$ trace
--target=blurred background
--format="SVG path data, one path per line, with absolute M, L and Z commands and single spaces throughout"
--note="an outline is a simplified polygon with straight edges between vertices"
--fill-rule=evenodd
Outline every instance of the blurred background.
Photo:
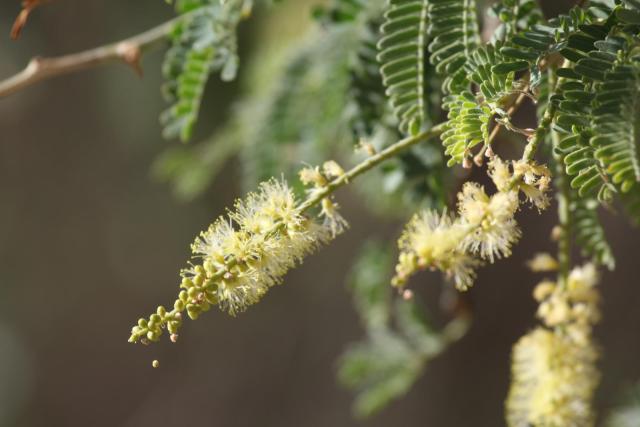
M 41 83 L 0 101 L 0 384 L 0 426 L 136 426 L 312 427 L 329 426 L 504 426 L 502 410 L 509 383 L 509 360 L 511 345 L 535 324 L 531 292 L 538 279 L 528 272 L 524 263 L 534 252 L 554 249 L 548 237 L 555 220 L 553 208 L 541 216 L 526 208 L 519 216 L 525 235 L 509 260 L 482 269 L 475 287 L 467 295 L 475 319 L 467 335 L 432 362 L 408 394 L 369 420 L 355 420 L 351 412 L 352 395 L 336 381 L 337 359 L 348 345 L 364 335 L 344 281 L 364 239 L 379 238 L 392 248 L 403 221 L 374 217 L 360 194 L 345 189 L 337 197 L 352 228 L 288 275 L 284 285 L 273 289 L 263 301 L 235 319 L 215 310 L 195 322 L 186 322 L 177 345 L 166 340 L 148 347 L 126 343 L 130 328 L 138 317 L 174 300 L 179 270 L 185 265 L 191 240 L 242 193 L 237 157 L 226 162 L 217 180 L 198 196 L 186 202 L 152 174 L 154 161 L 178 143 L 163 141 L 157 115 L 166 107 L 160 92 L 162 51 L 144 55 L 144 78 L 140 79 L 123 65 L 111 65 Z M 0 79 L 19 71 L 33 55 L 60 55 L 130 36 L 174 16 L 170 7 L 158 0 L 121 1 L 79 0 L 59 1 L 37 10 L 17 43 L 7 37 L 20 3 L 15 0 L 0 3 Z M 596 402 L 599 414 L 608 414 L 628 387 L 640 379 L 640 291 L 637 262 L 640 233 L 615 213 L 606 214 L 607 232 L 617 258 L 617 271 L 604 273 L 602 283 L 604 319 L 597 329 L 603 378 Z M 321 1 L 290 1 L 243 24 L 240 41 L 242 61 L 276 40 L 297 40 L 311 21 L 309 7 Z M 240 80 L 227 84 L 214 77 L 208 85 L 194 144 L 213 132 L 230 114 L 230 104 L 240 95 L 245 67 L 241 67 Z M 438 299 L 442 285 L 438 274 L 423 274 L 414 280 L 414 289 L 429 302 Z M 160 360 L 160 369 L 151 369 L 153 358 Z

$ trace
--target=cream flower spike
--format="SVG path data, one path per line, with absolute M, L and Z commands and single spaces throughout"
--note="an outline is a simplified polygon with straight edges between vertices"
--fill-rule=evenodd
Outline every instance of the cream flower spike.
M 599 295 L 595 287 L 597 280 L 597 273 L 592 263 L 572 269 L 566 284 L 561 286 L 549 281 L 542 282 L 535 289 L 534 296 L 540 303 L 538 314 L 544 325 L 538 327 L 518 341 L 514 347 L 512 359 L 512 384 L 506 404 L 507 412 L 507 422 L 510 427 L 529 426 L 537 427 L 558 426 L 590 427 L 594 425 L 595 419 L 591 402 L 600 377 L 596 364 L 598 353 L 591 337 L 593 325 L 599 320 L 600 314 L 598 308 Z
M 236 201 L 235 209 L 217 220 L 195 240 L 192 246 L 194 264 L 181 272 L 182 279 L 181 290 L 172 310 L 168 312 L 162 305 L 147 319 L 140 319 L 132 330 L 130 341 L 157 341 L 165 328 L 170 332 L 172 341 L 177 340 L 177 332 L 182 322 L 182 314 L 185 310 L 192 320 L 215 305 L 233 316 L 260 300 L 272 286 L 279 284 L 286 273 L 320 245 L 331 239 L 343 229 L 327 221 L 323 224 L 302 214 L 292 189 L 283 181 L 271 180 L 260 185 L 258 192 L 249 194 L 245 199 Z M 335 219 L 338 215 L 334 205 L 332 214 Z
M 458 222 L 454 222 L 451 216 L 445 212 L 441 214 L 433 211 L 425 211 L 414 216 L 407 226 L 399 240 L 400 255 L 395 275 L 391 283 L 395 286 L 403 286 L 411 275 L 420 270 L 428 268 L 440 270 L 452 279 L 458 289 L 465 290 L 472 285 L 476 275 L 474 269 L 482 263 L 469 255 L 462 249 L 460 244 L 467 232 L 467 228 Z

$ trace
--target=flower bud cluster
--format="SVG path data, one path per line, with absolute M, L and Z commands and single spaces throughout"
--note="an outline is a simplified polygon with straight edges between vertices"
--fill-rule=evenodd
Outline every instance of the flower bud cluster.
M 322 167 L 306 167 L 299 171 L 299 175 L 301 182 L 307 187 L 307 191 L 311 197 L 317 192 L 327 188 L 333 179 L 342 177 L 345 173 L 344 169 L 335 161 L 331 160 L 324 163 Z M 348 226 L 348 224 L 338 212 L 339 206 L 329 197 L 324 197 L 321 203 L 321 215 L 324 219 L 323 225 L 330 230 L 332 236 L 342 233 Z
M 600 376 L 596 366 L 598 353 L 591 339 L 592 328 L 600 316 L 597 306 L 599 295 L 596 289 L 597 275 L 594 265 L 589 264 L 572 270 L 565 284 L 561 286 L 553 282 L 545 281 L 539 284 L 534 291 L 534 296 L 540 303 L 538 314 L 544 324 L 523 337 L 514 346 L 512 360 L 512 384 L 506 404 L 508 426 L 528 425 L 536 427 L 557 426 L 570 426 L 581 427 L 594 425 L 594 415 L 591 403 Z
M 598 279 L 596 268 L 592 263 L 573 269 L 569 275 L 564 287 L 552 282 L 546 281 L 538 285 L 534 291 L 534 297 L 540 303 L 537 314 L 547 328 L 562 328 L 563 332 L 580 344 L 584 344 L 590 339 L 592 326 L 600 320 L 600 313 L 598 306 L 600 296 L 595 286 Z
M 182 279 L 179 294 L 170 312 L 161 306 L 147 319 L 140 319 L 132 331 L 129 342 L 145 341 L 157 341 L 165 328 L 171 335 L 171 340 L 175 342 L 184 311 L 192 319 L 196 319 L 203 313 L 216 306 L 232 315 L 242 311 L 262 298 L 269 288 L 281 282 L 284 274 L 320 245 L 330 240 L 335 235 L 334 230 L 304 215 L 300 210 L 293 192 L 284 182 L 272 180 L 260 185 L 258 193 L 251 193 L 243 200 L 237 201 L 234 210 L 229 213 L 227 218 L 221 217 L 196 239 L 192 246 L 193 257 L 195 262 L 181 272 Z

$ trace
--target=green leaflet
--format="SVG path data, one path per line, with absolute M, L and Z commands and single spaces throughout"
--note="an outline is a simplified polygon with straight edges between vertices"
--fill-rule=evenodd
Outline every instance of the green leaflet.
M 580 247 L 584 256 L 591 258 L 596 264 L 605 266 L 611 270 L 615 269 L 615 259 L 608 243 L 598 215 L 597 209 L 599 204 L 597 200 L 583 198 L 574 193 L 571 199 L 570 207 L 572 214 L 572 229 L 576 242 Z
M 428 2 L 424 0 L 390 0 L 388 9 L 385 13 L 385 21 L 381 27 L 382 37 L 378 43 L 380 68 L 387 94 L 394 112 L 399 121 L 399 129 L 404 134 L 415 134 L 420 131 L 425 121 L 426 109 L 424 97 L 425 87 L 424 77 L 425 57 L 425 49 L 427 37 L 427 8 Z
M 477 18 L 477 8 L 474 0 L 434 0 L 429 2 L 428 12 L 429 26 L 428 30 L 431 41 L 429 45 L 430 60 L 436 67 L 436 72 L 445 77 L 443 88 L 446 93 L 459 93 L 467 89 L 468 83 L 463 66 L 471 55 L 481 43 Z
M 449 95 L 444 102 L 445 109 L 449 110 L 447 130 L 441 136 L 445 150 L 445 154 L 451 157 L 448 162 L 449 166 L 460 163 L 471 155 L 470 150 L 477 145 L 488 141 L 489 135 L 489 124 L 494 114 L 508 118 L 503 108 L 505 101 L 516 89 L 514 82 L 515 71 L 519 71 L 527 68 L 528 64 L 523 61 L 515 61 L 504 58 L 498 47 L 488 45 L 478 49 L 466 59 L 463 69 L 466 78 L 477 87 L 477 95 L 466 89 L 462 93 Z
M 165 79 L 163 89 L 164 97 L 172 105 L 161 114 L 160 120 L 163 127 L 163 136 L 168 139 L 179 138 L 184 142 L 190 139 L 197 119 L 204 90 L 210 75 L 214 72 L 220 71 L 222 80 L 229 81 L 235 79 L 238 63 L 236 30 L 240 20 L 248 14 L 252 2 L 248 0 L 230 0 L 222 4 L 214 0 L 185 0 L 176 2 L 176 10 L 180 13 L 189 13 L 188 17 L 179 23 L 170 37 L 172 44 L 165 57 L 163 72 Z

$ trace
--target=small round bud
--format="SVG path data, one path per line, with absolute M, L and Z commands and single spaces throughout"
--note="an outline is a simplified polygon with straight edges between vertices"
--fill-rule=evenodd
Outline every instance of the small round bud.
M 152 362 L 152 366 L 153 368 L 157 368 L 161 365 L 160 364 L 158 360 L 153 360 Z
M 184 291 L 184 290 L 179 293 L 179 299 L 184 303 L 188 303 L 186 302 L 190 299 L 189 298 L 187 291 Z
M 402 294 L 403 299 L 406 301 L 413 299 L 414 295 L 413 291 L 409 289 L 405 289 Z
M 175 301 L 174 305 L 174 309 L 179 312 L 184 310 L 185 306 L 184 302 L 181 300 L 179 299 Z M 180 313 L 176 313 L 175 315 L 174 313 L 174 317 L 178 314 Z
M 158 306 L 157 309 L 156 313 L 161 317 L 164 317 L 166 314 L 166 310 L 164 306 Z
M 198 288 L 194 287 L 188 290 L 188 297 L 191 299 L 197 299 L 198 295 L 201 293 Z
M 187 307 L 187 313 L 190 319 L 195 320 L 198 318 L 201 312 L 200 308 L 196 305 L 192 304 L 188 304 Z
M 138 321 L 138 326 L 141 328 L 146 328 L 148 324 L 147 320 L 143 318 L 140 318 Z
M 194 275 L 193 281 L 195 285 L 196 286 L 201 287 L 205 279 L 205 275 L 200 273 L 195 276 Z
M 175 334 L 178 330 L 179 326 L 178 322 L 172 321 L 170 322 L 168 322 L 167 327 L 168 331 L 172 334 Z

